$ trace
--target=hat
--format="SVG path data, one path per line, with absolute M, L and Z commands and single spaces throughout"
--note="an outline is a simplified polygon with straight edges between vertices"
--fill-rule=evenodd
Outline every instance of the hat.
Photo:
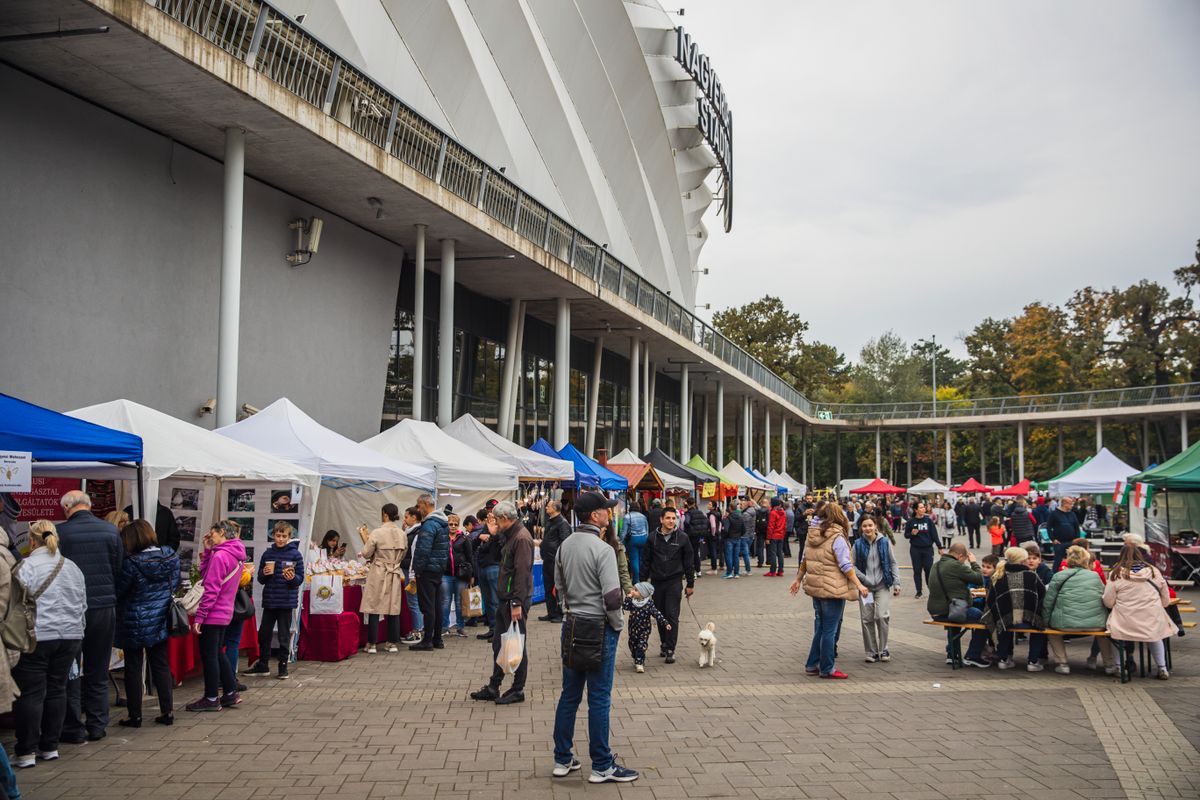
M 654 594 L 654 586 L 648 581 L 643 581 L 634 585 L 634 588 L 643 598 L 648 599 Z
M 485 503 L 485 507 L 490 511 L 494 506 L 498 504 L 499 500 L 492 498 Z
M 612 508 L 618 505 L 618 500 L 606 498 L 603 494 L 597 491 L 589 491 L 581 494 L 577 497 L 574 508 L 577 516 L 582 520 L 587 518 L 592 512 L 604 508 Z

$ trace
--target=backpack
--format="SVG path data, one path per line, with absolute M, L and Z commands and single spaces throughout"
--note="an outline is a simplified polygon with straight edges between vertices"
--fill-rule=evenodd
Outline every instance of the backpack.
M 17 578 L 21 567 L 26 562 L 22 562 L 13 569 L 8 610 L 0 629 L 0 636 L 5 648 L 23 653 L 32 653 L 36 648 L 37 644 L 35 632 L 36 626 L 36 605 L 37 601 L 58 576 L 65 563 L 65 558 L 60 554 L 58 562 L 45 582 L 34 592 L 29 592 Z

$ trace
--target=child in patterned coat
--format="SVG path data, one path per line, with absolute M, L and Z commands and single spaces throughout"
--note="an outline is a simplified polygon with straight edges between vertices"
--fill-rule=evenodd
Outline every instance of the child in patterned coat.
M 652 618 L 665 625 L 667 630 L 672 629 L 666 618 L 651 601 L 654 590 L 650 582 L 639 582 L 634 587 L 641 599 L 625 598 L 623 608 L 630 613 L 628 624 L 630 652 L 634 659 L 636 673 L 644 673 L 645 656 L 652 625 Z

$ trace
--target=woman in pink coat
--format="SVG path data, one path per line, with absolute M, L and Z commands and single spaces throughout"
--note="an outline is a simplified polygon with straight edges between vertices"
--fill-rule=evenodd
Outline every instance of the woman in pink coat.
M 204 547 L 199 566 L 204 592 L 193 619 L 193 631 L 198 634 L 204 681 L 204 696 L 185 706 L 189 712 L 219 711 L 223 708 L 232 708 L 241 702 L 234 673 L 229 661 L 221 652 L 226 628 L 232 620 L 235 598 L 246 557 L 246 551 L 231 522 L 222 521 L 215 524 L 204 537 Z M 225 689 L 224 694 L 218 696 L 219 685 Z
M 1164 639 L 1175 634 L 1177 629 L 1164 610 L 1170 601 L 1167 582 L 1158 569 L 1151 564 L 1143 550 L 1134 543 L 1126 543 L 1117 562 L 1110 572 L 1103 598 L 1104 605 L 1111 609 L 1106 626 L 1111 638 L 1122 641 L 1147 643 L 1153 655 L 1159 679 L 1165 680 L 1170 677 L 1166 665 Z

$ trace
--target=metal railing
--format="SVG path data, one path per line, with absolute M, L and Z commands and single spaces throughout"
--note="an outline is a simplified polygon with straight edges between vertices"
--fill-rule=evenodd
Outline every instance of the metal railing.
M 935 419 L 1076 411 L 1102 411 L 1130 407 L 1160 406 L 1187 403 L 1200 403 L 1200 383 L 1178 384 L 1069 392 L 1064 393 L 937 401 L 915 402 L 868 404 L 817 404 L 818 418 L 866 421 L 891 421 L 903 419 Z

